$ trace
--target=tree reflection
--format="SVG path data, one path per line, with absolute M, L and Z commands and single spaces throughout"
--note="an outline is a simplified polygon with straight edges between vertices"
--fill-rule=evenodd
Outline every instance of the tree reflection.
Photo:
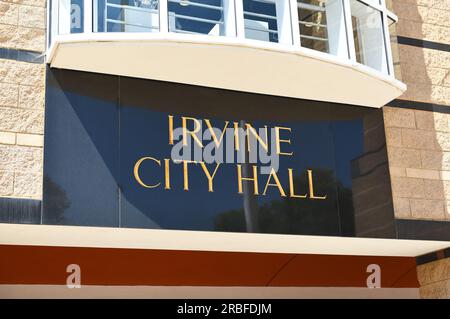
M 341 182 L 335 180 L 333 171 L 324 169 L 314 169 L 314 173 L 317 178 L 315 182 L 315 187 L 320 194 L 327 194 L 327 199 L 323 200 L 317 200 L 286 197 L 261 203 L 257 209 L 257 216 L 259 232 L 266 233 L 300 234 L 311 235 L 340 235 L 341 222 L 354 223 L 350 220 L 342 221 L 339 214 L 340 210 L 353 210 L 352 203 L 352 194 L 350 189 L 343 186 Z M 247 232 L 246 227 L 244 209 L 226 211 L 217 215 L 215 219 L 215 230 L 220 231 L 224 231 Z M 297 189 L 308 189 L 308 182 L 306 174 L 294 176 L 294 184 Z
M 51 180 L 51 178 L 46 175 L 44 177 L 44 185 L 43 183 L 44 193 L 45 216 L 45 223 L 54 224 L 65 224 L 65 219 L 64 214 L 65 210 L 69 208 L 71 204 L 67 196 L 66 191 L 62 189 L 59 185 Z

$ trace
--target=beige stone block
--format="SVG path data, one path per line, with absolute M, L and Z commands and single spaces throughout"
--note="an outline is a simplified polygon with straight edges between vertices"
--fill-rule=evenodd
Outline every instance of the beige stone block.
M 444 220 L 445 218 L 445 202 L 441 200 L 437 200 L 415 199 L 410 199 L 410 203 L 411 213 L 413 218 L 421 219 Z
M 425 65 L 418 66 L 413 64 L 406 60 L 401 60 L 402 74 L 402 79 L 405 83 L 409 84 L 414 83 L 432 85 L 443 85 L 444 80 L 449 72 L 447 69 L 440 68 L 434 67 L 425 67 Z
M 8 1 L 23 4 L 21 5 L 25 5 L 37 7 L 45 7 L 46 5 L 46 0 L 1 0 L 4 1 Z
M 0 196 L 5 196 L 12 195 L 13 191 L 14 175 L 12 172 L 0 171 Z
M 26 108 L 38 109 L 42 109 L 44 106 L 45 89 L 41 86 L 25 86 L 19 85 L 19 107 Z
M 436 101 L 432 101 L 431 95 L 432 87 L 430 84 L 423 84 L 419 83 L 407 82 L 408 88 L 404 94 L 403 94 L 398 98 L 405 100 L 417 101 L 421 102 L 430 103 L 437 103 Z
M 446 114 L 436 112 L 420 111 L 415 111 L 415 115 L 417 128 L 424 130 L 439 131 L 449 132 L 449 116 Z
M 408 61 L 408 64 L 415 65 L 417 69 L 417 67 L 431 67 L 443 69 L 450 69 L 450 52 L 443 51 L 406 45 L 399 45 L 399 51 L 402 61 Z
M 3 131 L 19 132 L 28 133 L 43 134 L 44 126 L 44 114 L 43 110 L 34 110 L 14 108 L 0 108 L 0 118 L 2 119 L 0 122 L 0 130 Z
M 450 170 L 450 152 L 436 151 L 428 151 L 423 150 L 425 151 L 421 151 L 422 165 L 423 168 L 428 169 L 446 170 Z
M 21 146 L 13 145 L 0 145 L 0 170 L 10 171 L 29 172 L 41 172 L 42 168 L 42 148 Z
M 19 145 L 30 146 L 42 147 L 44 142 L 44 137 L 43 135 L 29 134 L 17 133 L 17 142 L 15 142 Z
M 421 162 L 420 151 L 418 150 L 409 149 L 393 147 L 388 147 L 388 157 L 390 166 L 400 167 L 421 168 Z
M 384 122 L 386 127 L 398 127 L 411 128 L 415 128 L 415 122 L 414 111 L 409 109 L 396 108 L 392 107 L 383 107 Z
M 432 86 L 431 89 L 431 101 L 439 104 L 450 105 L 450 89 L 449 87 L 439 86 Z
M 19 26 L 0 24 L 0 45 L 3 47 L 28 50 L 42 52 L 45 50 L 45 30 L 37 28 L 30 28 Z
M 421 48 L 413 47 L 418 49 L 423 55 L 426 65 L 429 66 L 439 68 L 449 69 L 450 67 L 450 52 L 448 52 L 440 50 L 436 50 L 424 48 Z
M 441 179 L 440 178 L 440 172 L 437 170 L 420 169 L 412 168 L 406 168 L 406 175 L 407 177 L 428 179 L 437 180 Z
M 16 25 L 18 22 L 18 5 L 14 4 L 15 3 L 0 2 L 0 24 L 7 24 Z
M 393 146 L 400 147 L 401 145 L 401 128 L 392 127 L 388 127 L 385 129 L 386 133 L 386 142 L 388 146 Z
M 450 12 L 448 7 L 446 10 L 442 10 L 437 8 L 432 7 L 427 9 L 425 13 L 425 19 L 422 21 L 426 21 L 431 24 L 435 25 L 439 25 L 445 27 L 450 27 Z M 418 8 L 422 8 L 424 7 L 420 7 Z
M 448 298 L 446 285 L 448 284 L 444 281 L 440 282 L 438 282 L 426 285 L 419 288 L 420 297 L 423 299 L 443 299 Z
M 431 131 L 420 130 L 412 129 L 402 129 L 402 146 L 411 148 L 420 149 L 435 149 L 436 147 L 435 145 L 436 141 L 435 132 Z M 449 145 L 450 147 L 450 140 Z
M 423 9 L 422 12 L 419 12 L 419 8 L 416 4 L 402 3 L 404 4 L 400 7 L 403 9 L 397 11 L 396 13 L 401 20 L 415 21 L 419 22 L 423 21 L 422 15 L 424 14 Z
M 14 196 L 32 198 L 38 199 L 42 197 L 42 173 L 25 173 L 17 172 L 15 173 L 14 188 Z
M 413 198 L 424 198 L 424 181 L 421 179 L 410 178 L 404 177 L 396 177 L 392 176 L 391 179 L 392 191 L 394 197 Z
M 15 46 L 15 40 L 17 32 L 17 26 L 12 25 L 0 24 L 0 47 L 10 48 L 14 48 Z
M 436 282 L 444 281 L 450 278 L 450 258 L 440 259 L 435 261 L 420 265 L 417 268 L 417 274 L 418 280 L 420 285 L 425 285 Z
M 10 106 L 14 107 L 18 105 L 18 85 L 14 84 L 2 83 L 0 83 L 0 107 L 3 106 Z
M 391 177 L 392 176 L 402 177 L 406 177 L 406 169 L 401 167 L 390 166 L 389 169 Z
M 38 7 L 45 7 L 46 5 L 46 0 L 0 0 L 1 2 L 18 4 L 20 5 L 24 5 Z
M 450 0 L 394 0 L 395 2 L 408 1 L 412 2 L 414 4 L 431 8 L 433 8 L 445 10 L 450 10 L 447 8 L 450 8 Z
M 406 219 L 411 218 L 411 211 L 410 206 L 409 199 L 405 198 L 395 197 L 393 198 L 394 214 L 396 218 L 404 218 Z
M 445 185 L 443 181 L 439 180 L 431 180 L 425 179 L 424 181 L 423 179 L 424 191 L 423 196 L 421 196 L 421 198 L 430 199 L 442 200 L 446 198 L 445 193 Z
M 16 134 L 11 132 L 0 132 L 0 144 L 15 144 L 16 142 Z
M 18 25 L 31 28 L 38 28 L 45 29 L 45 8 L 40 7 L 36 7 L 24 5 L 19 5 L 19 20 Z
M 435 129 L 437 131 L 441 131 L 448 132 L 450 131 L 450 127 L 449 123 L 450 119 L 450 115 L 448 114 L 433 112 Z
M 450 133 L 438 132 L 436 134 L 436 140 L 437 148 L 446 151 L 450 151 Z
M 36 64 L 16 61 L 10 60 L 4 60 L 0 59 L 0 82 L 19 84 L 25 85 L 40 86 L 44 86 L 44 78 L 45 64 Z
M 16 36 L 14 40 L 14 47 L 18 49 L 22 49 L 34 51 L 41 52 L 45 51 L 45 29 L 19 27 L 17 30 Z

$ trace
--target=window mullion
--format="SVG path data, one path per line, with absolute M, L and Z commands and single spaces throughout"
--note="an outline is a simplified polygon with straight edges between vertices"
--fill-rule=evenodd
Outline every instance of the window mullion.
M 356 63 L 356 57 L 354 40 L 353 36 L 352 17 L 350 4 L 350 0 L 343 0 L 344 15 L 346 27 L 347 36 L 347 40 L 349 55 L 350 60 L 354 63 Z

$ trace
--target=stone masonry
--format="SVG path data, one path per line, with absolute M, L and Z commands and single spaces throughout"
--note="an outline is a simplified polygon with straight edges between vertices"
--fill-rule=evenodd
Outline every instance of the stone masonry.
M 42 199 L 42 169 L 44 121 L 44 86 L 45 64 L 22 62 L 16 60 L 0 58 L 0 196 L 7 197 Z M 31 51 L 43 53 L 45 48 L 46 0 L 0 0 L 0 49 L 14 49 Z
M 389 107 L 384 107 L 385 128 L 392 186 L 395 215 L 398 218 L 432 220 L 450 220 L 450 114 Z M 408 86 L 408 91 L 399 99 L 445 105 L 450 105 L 450 52 L 422 48 L 406 45 L 399 45 L 402 79 Z M 401 36 L 450 44 L 450 0 L 393 0 L 393 10 L 398 15 L 397 34 Z
M 445 258 L 432 262 L 421 265 L 417 267 L 418 280 L 421 286 L 420 289 L 420 293 L 422 298 L 439 298 L 446 299 L 450 298 L 450 258 Z

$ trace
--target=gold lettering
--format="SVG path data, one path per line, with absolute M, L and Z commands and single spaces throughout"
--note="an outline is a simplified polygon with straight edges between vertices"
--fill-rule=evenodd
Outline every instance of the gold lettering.
M 313 179 L 312 174 L 312 170 L 307 170 L 308 174 L 309 188 L 310 196 L 308 196 L 312 199 L 317 199 L 321 200 L 326 199 L 327 195 L 321 196 L 315 196 L 314 192 Z
M 291 144 L 291 143 L 290 139 L 284 140 L 285 139 L 280 139 L 280 130 L 285 130 L 291 132 L 291 128 L 285 127 L 280 127 L 276 126 L 275 128 L 276 146 L 276 151 L 278 155 L 283 155 L 292 156 L 293 154 L 293 152 L 288 153 L 282 152 L 281 151 L 281 147 L 280 143 L 286 143 Z
M 225 125 L 223 129 L 219 140 L 217 137 L 213 128 L 211 125 L 210 120 L 208 119 L 204 119 L 205 123 L 206 123 L 208 128 L 211 133 L 211 135 L 217 147 L 219 147 L 223 139 L 223 137 L 225 133 L 229 123 L 228 121 L 225 121 Z
M 133 173 L 136 180 L 140 185 L 146 188 L 155 188 L 159 186 L 161 184 L 159 183 L 158 183 L 154 185 L 149 185 L 144 183 L 141 179 L 139 173 L 139 169 L 142 162 L 146 160 L 150 160 L 155 162 L 160 166 L 161 166 L 161 162 L 158 160 L 152 157 L 143 157 L 137 161 L 134 167 Z
M 174 144 L 173 137 L 173 116 L 171 115 L 168 116 L 169 133 L 169 145 L 173 145 Z
M 165 189 L 169 190 L 171 189 L 170 184 L 170 166 L 169 168 L 170 160 L 168 159 L 164 159 L 165 167 Z
M 257 167 L 256 165 L 252 165 L 253 171 L 253 178 L 247 177 L 242 177 L 242 166 L 241 164 L 237 164 L 238 184 L 238 193 L 242 194 L 244 192 L 242 191 L 243 185 L 243 181 L 253 181 L 254 185 L 254 195 L 258 195 L 258 184 Z
M 183 160 L 183 170 L 184 186 L 184 190 L 187 191 L 189 190 L 189 183 L 188 168 L 188 164 L 191 163 L 197 164 L 196 163 L 195 161 L 187 160 Z
M 250 124 L 246 123 L 247 131 L 247 149 L 250 153 L 250 133 L 252 133 L 255 137 L 257 140 L 266 151 L 268 151 L 268 137 L 267 126 L 263 126 L 265 127 L 265 132 L 266 139 L 265 143 L 264 141 L 259 135 L 257 132 Z
M 282 197 L 286 197 L 286 195 L 283 189 L 276 173 L 273 167 L 272 167 L 264 190 L 263 195 L 266 195 L 266 193 L 268 186 L 277 186 L 278 189 Z M 270 183 L 270 181 L 273 176 L 274 179 L 276 184 Z
M 293 175 L 293 169 L 291 168 L 288 169 L 289 178 L 290 196 L 290 197 L 297 198 L 306 198 L 307 196 L 307 194 L 303 195 L 299 195 L 295 194 L 294 184 Z
M 220 163 L 217 163 L 213 173 L 212 176 L 209 172 L 204 162 L 200 162 L 202 168 L 208 180 L 208 190 L 209 192 L 213 192 L 213 180 L 218 169 L 220 165 Z
M 234 134 L 235 146 L 235 150 L 238 151 L 240 150 L 240 146 L 239 131 L 239 123 L 237 122 L 233 122 L 234 126 Z
M 202 148 L 203 148 L 203 146 L 200 140 L 196 134 L 200 131 L 201 127 L 201 125 L 200 121 L 194 118 L 188 117 L 182 117 L 182 126 L 183 132 L 182 130 L 183 140 L 183 145 L 186 146 L 187 144 L 187 134 L 189 133 L 195 142 Z M 187 121 L 189 120 L 194 122 L 194 129 L 191 131 L 187 129 Z

